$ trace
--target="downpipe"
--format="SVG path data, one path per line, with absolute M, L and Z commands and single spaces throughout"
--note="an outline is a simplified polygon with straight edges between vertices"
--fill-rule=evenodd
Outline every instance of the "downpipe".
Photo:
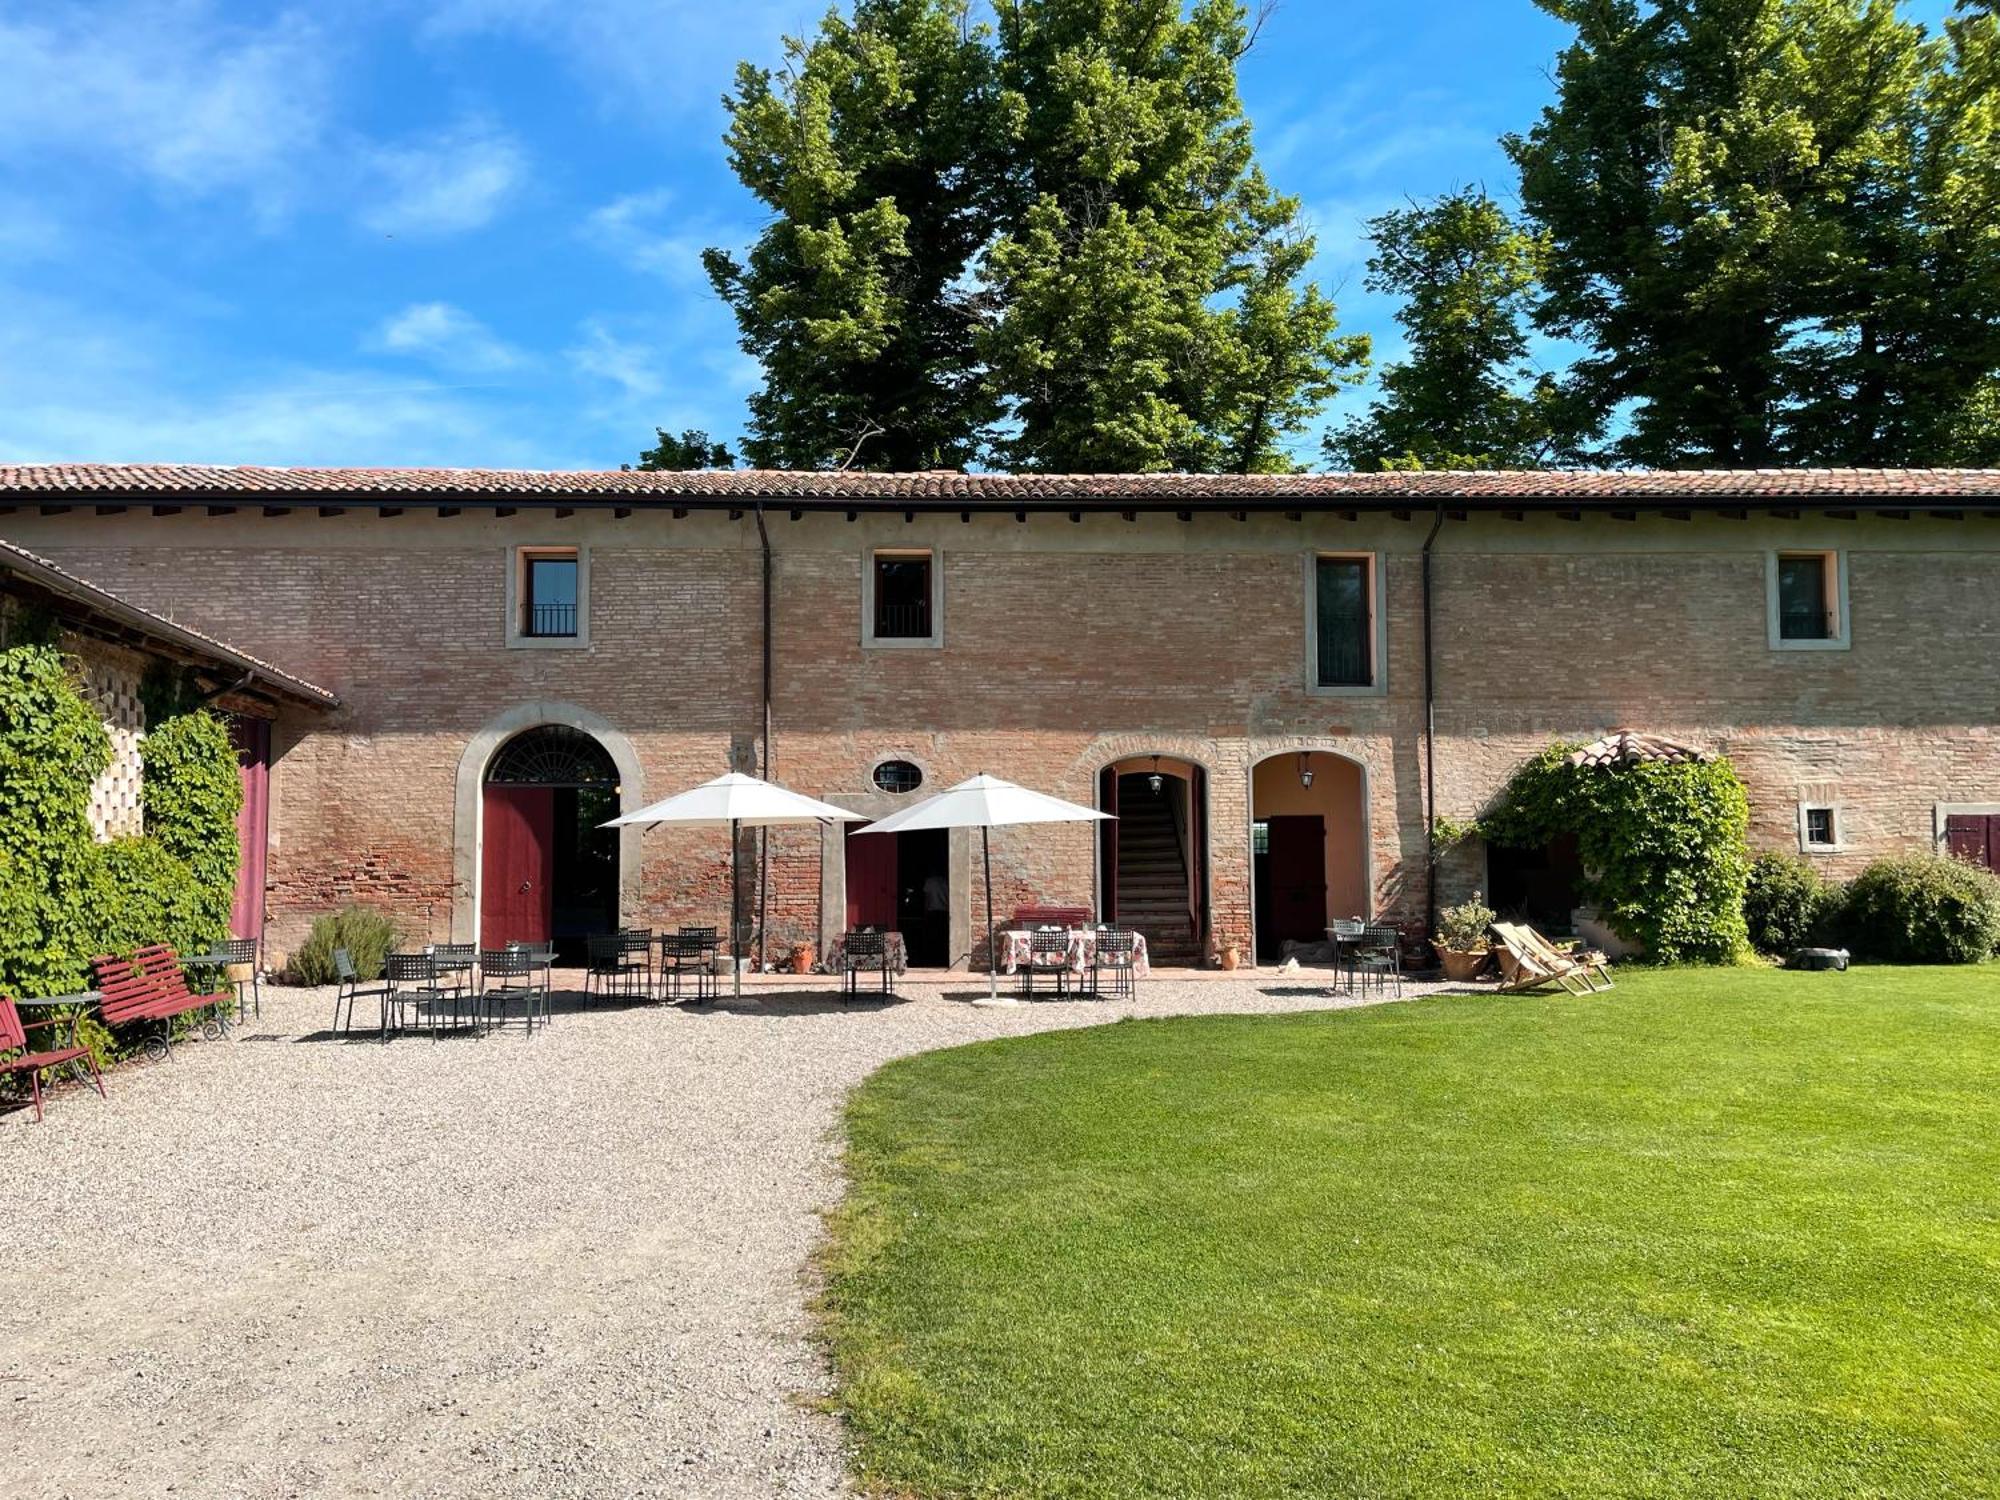
M 1426 938 L 1437 930 L 1437 876 L 1435 767 L 1436 763 L 1435 719 L 1434 608 L 1432 563 L 1434 546 L 1445 519 L 1445 506 L 1441 499 L 1421 552 L 1421 596 L 1422 618 L 1425 769 Z
M 762 617 L 761 754 L 760 778 L 769 782 L 773 773 L 772 732 L 773 708 L 773 599 L 774 563 L 764 508 L 760 498 L 754 509 L 761 551 L 762 575 L 761 613 Z M 765 969 L 769 871 L 768 854 L 769 831 L 768 827 L 760 829 L 758 859 L 758 900 L 756 954 L 757 972 Z

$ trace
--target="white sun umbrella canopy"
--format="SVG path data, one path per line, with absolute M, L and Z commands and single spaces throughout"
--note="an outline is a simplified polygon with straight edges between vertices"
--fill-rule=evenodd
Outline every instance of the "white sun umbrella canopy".
M 635 825 L 645 827 L 666 824 L 696 827 L 727 827 L 731 835 L 732 875 L 731 906 L 731 952 L 735 995 L 741 997 L 741 933 L 738 926 L 740 871 L 737 834 L 742 827 L 766 827 L 790 824 L 864 821 L 863 816 L 745 774 L 732 772 L 689 790 L 608 821 L 604 827 Z
M 979 827 L 981 835 L 989 941 L 989 1000 L 997 1001 L 997 965 L 988 830 L 993 827 L 1051 823 L 1111 820 L 1112 815 L 1029 789 L 983 773 L 857 830 L 858 835 L 941 829 Z

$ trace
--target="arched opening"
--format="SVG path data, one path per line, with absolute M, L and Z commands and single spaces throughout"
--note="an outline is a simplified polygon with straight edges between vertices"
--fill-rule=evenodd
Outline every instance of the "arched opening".
M 1282 752 L 1255 764 L 1251 776 L 1253 918 L 1257 960 L 1261 963 L 1281 959 L 1285 942 L 1324 943 L 1328 924 L 1336 918 L 1373 917 L 1368 881 L 1365 776 L 1360 763 L 1324 749 Z
M 613 931 L 618 921 L 619 845 L 616 831 L 600 826 L 619 812 L 619 776 L 611 755 L 592 735 L 565 724 L 542 724 L 519 732 L 498 747 L 487 767 L 482 792 L 480 940 L 490 947 L 513 941 L 554 942 L 560 962 L 581 962 L 588 935 Z
M 1206 769 L 1191 761 L 1168 755 L 1147 754 L 1122 758 L 1099 771 L 1098 806 L 1115 819 L 1099 825 L 1099 908 L 1100 918 L 1143 933 L 1153 962 L 1171 965 L 1199 964 L 1209 921 L 1207 839 L 1209 820 Z

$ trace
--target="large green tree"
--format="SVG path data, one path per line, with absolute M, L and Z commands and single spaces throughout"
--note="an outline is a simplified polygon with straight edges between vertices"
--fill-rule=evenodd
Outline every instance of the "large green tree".
M 1550 241 L 1538 316 L 1544 327 L 1586 346 L 1572 373 L 1576 396 L 1619 427 L 1609 456 L 1645 464 L 1745 466 L 1790 462 L 1930 462 L 1979 453 L 1990 439 L 1994 277 L 1990 177 L 1993 140 L 1991 17 L 1962 17 L 1945 43 L 1899 17 L 1894 0 L 1535 0 L 1575 32 L 1558 65 L 1558 95 L 1531 131 L 1505 143 L 1521 171 L 1523 205 Z
M 809 467 L 854 463 L 881 468 L 959 466 L 985 457 L 1043 470 L 1262 470 L 1289 466 L 1288 447 L 1338 381 L 1365 360 L 1366 340 L 1339 336 L 1331 303 L 1303 275 L 1314 251 L 1294 200 L 1276 194 L 1256 167 L 1234 73 L 1251 36 L 1240 0 L 999 0 L 992 25 L 974 24 L 965 0 L 858 0 L 851 19 L 829 14 L 812 41 L 791 41 L 782 74 L 740 69 L 728 139 L 736 172 L 775 215 L 744 262 L 710 250 L 707 267 L 765 372 L 745 449 L 754 463 Z
M 765 386 L 751 397 L 746 456 L 758 466 L 808 468 L 856 464 L 888 470 L 960 465 L 974 459 L 996 410 L 974 350 L 981 316 L 968 268 L 993 231 L 994 194 L 1005 186 L 1005 139 L 989 31 L 971 23 L 968 0 L 857 0 L 851 19 L 830 11 L 812 40 L 788 39 L 781 71 L 739 67 L 726 140 L 733 170 L 773 216 L 743 261 L 713 248 L 703 256 L 711 280 L 736 313 L 744 348 L 764 365 Z
M 1397 319 L 1407 333 L 1408 353 L 1379 372 L 1380 395 L 1366 411 L 1327 434 L 1326 456 L 1339 467 L 1361 470 L 1416 464 L 1429 468 L 1545 467 L 1572 454 L 1579 421 L 1553 374 L 1536 370 L 1530 358 L 1528 326 L 1545 245 L 1483 190 L 1463 189 L 1424 204 L 1391 211 L 1368 221 L 1373 248 L 1366 283 L 1370 290 L 1401 298 Z

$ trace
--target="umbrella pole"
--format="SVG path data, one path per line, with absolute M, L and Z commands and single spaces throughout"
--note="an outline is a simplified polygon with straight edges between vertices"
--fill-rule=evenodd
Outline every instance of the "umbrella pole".
M 731 934 L 730 940 L 734 1000 L 740 1002 L 741 996 L 742 952 L 742 933 L 740 893 L 740 821 L 732 818 L 730 826 L 732 853 Z
M 997 1001 L 997 950 L 994 929 L 989 839 L 989 830 L 983 824 L 981 828 L 982 846 L 982 857 L 984 872 L 986 912 L 988 923 L 989 955 L 989 1001 Z

